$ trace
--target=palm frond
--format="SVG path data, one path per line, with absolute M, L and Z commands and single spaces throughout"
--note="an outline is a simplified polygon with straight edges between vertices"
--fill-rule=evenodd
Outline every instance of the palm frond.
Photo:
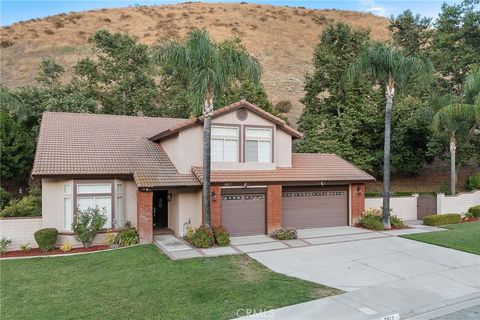
M 464 99 L 466 103 L 480 105 L 480 68 L 478 68 L 466 77 L 463 90 Z
M 432 123 L 432 128 L 435 133 L 445 130 L 451 133 L 462 130 L 466 131 L 470 130 L 474 125 L 480 121 L 480 106 L 476 106 L 467 104 L 460 104 L 458 103 L 445 106 L 438 111 L 433 118 Z

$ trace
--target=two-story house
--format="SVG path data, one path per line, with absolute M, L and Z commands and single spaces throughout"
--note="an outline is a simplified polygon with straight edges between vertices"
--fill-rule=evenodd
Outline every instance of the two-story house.
M 42 203 L 43 227 L 56 227 L 60 232 L 59 241 L 72 240 L 71 226 L 76 210 L 96 206 L 105 209 L 108 216 L 105 228 L 123 227 L 127 221 L 139 231 L 142 242 L 151 242 L 155 232 L 169 230 L 180 236 L 185 233 L 187 226 L 199 226 L 203 220 L 202 199 L 202 117 L 191 119 L 178 119 L 47 112 L 43 115 L 32 176 L 42 179 Z M 334 154 L 306 154 L 292 153 L 292 140 L 302 138 L 302 134 L 289 126 L 282 120 L 243 100 L 215 111 L 212 120 L 211 145 L 211 205 L 212 225 L 224 225 L 233 236 L 270 233 L 280 227 L 310 228 L 353 225 L 364 210 L 364 182 L 374 180 L 371 176 Z

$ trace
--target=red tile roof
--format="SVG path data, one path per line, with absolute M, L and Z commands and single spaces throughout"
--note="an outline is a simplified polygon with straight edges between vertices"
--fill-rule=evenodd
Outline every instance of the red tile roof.
M 185 121 L 185 119 L 157 118 L 92 114 L 45 112 L 42 118 L 38 144 L 33 168 L 32 175 L 44 177 L 61 175 L 65 176 L 100 175 L 132 175 L 138 187 L 179 186 L 194 186 L 199 185 L 199 181 L 191 174 L 180 174 L 175 167 L 164 150 L 159 144 L 151 142 L 148 138 L 160 130 L 169 128 Z
M 310 154 L 292 153 L 292 167 L 288 168 L 277 168 L 273 170 L 213 170 L 211 174 L 211 183 L 268 182 L 358 182 L 375 181 L 373 177 L 335 154 Z M 191 170 L 199 180 L 203 182 L 202 167 L 196 167 Z
M 303 138 L 303 134 L 298 131 L 287 125 L 285 121 L 267 112 L 255 105 L 250 103 L 245 100 L 241 100 L 232 104 L 221 108 L 214 111 L 213 118 L 217 117 L 240 108 L 245 108 L 250 110 L 254 112 L 264 118 L 276 124 L 281 129 L 292 135 L 293 137 L 298 138 Z M 205 117 L 201 116 L 196 118 L 187 120 L 182 123 L 178 124 L 159 133 L 155 135 L 150 138 L 151 141 L 157 141 L 165 137 L 169 136 L 189 127 L 202 123 L 204 118 Z

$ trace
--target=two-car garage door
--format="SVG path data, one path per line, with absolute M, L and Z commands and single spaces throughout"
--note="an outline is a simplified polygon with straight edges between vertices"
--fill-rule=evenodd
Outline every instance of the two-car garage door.
M 297 228 L 312 228 L 327 227 L 344 226 L 348 225 L 348 192 L 346 188 L 307 188 L 284 188 L 282 194 L 282 225 Z
M 343 187 L 283 187 L 282 198 L 282 225 L 292 227 L 299 229 L 304 228 L 312 228 L 342 226 L 348 225 L 348 186 Z M 252 190 L 244 189 L 226 189 L 222 191 L 222 201 L 221 205 L 222 209 L 222 225 L 227 228 L 232 236 L 257 235 L 266 233 L 266 198 L 265 189 L 256 189 Z

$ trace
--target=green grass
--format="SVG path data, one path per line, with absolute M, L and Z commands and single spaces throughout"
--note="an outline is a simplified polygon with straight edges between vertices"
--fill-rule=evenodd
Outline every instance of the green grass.
M 67 257 L 42 258 L 0 261 L 1 275 L 0 279 L 1 293 L 1 319 L 197 319 L 226 319 L 236 317 L 237 309 L 244 308 L 260 310 L 280 307 L 340 293 L 338 290 L 272 272 L 254 260 L 245 255 L 172 261 L 158 251 L 154 245 L 145 245 L 120 250 Z
M 405 235 L 402 237 L 419 241 L 437 245 L 480 255 L 480 222 L 472 222 L 470 223 L 465 223 L 443 226 L 441 227 L 449 229 L 445 231 L 415 234 Z

